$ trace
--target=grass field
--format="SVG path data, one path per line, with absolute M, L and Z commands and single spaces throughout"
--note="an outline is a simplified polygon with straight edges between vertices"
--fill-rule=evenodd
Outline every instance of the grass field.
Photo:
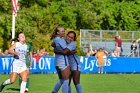
M 140 74 L 101 74 L 103 75 L 95 74 L 81 74 L 81 82 L 83 90 L 83 93 L 140 93 Z M 31 73 L 30 78 L 31 83 L 30 81 L 29 93 L 51 93 L 53 87 L 58 80 L 57 75 L 58 74 L 32 74 Z M 6 86 L 3 91 L 2 93 L 19 93 L 19 89 L 18 78 L 17 81 L 12 85 Z M 0 74 L 0 83 L 9 78 L 9 75 L 2 74 L 1 76 Z M 71 84 L 72 88 L 72 93 L 76 93 L 75 88 L 73 84 L 73 83 Z M 59 93 L 61 93 L 61 89 L 60 88 Z

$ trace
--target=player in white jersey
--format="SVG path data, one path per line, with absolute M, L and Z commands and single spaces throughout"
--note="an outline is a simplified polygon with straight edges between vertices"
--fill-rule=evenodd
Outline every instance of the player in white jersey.
M 25 36 L 21 31 L 18 35 L 18 42 L 17 42 L 10 47 L 8 51 L 9 53 L 14 55 L 14 59 L 11 65 L 11 71 L 10 78 L 3 82 L 0 87 L 0 93 L 6 85 L 13 84 L 16 80 L 18 74 L 19 74 L 22 80 L 22 82 L 20 88 L 20 93 L 24 93 L 26 85 L 27 76 L 27 72 L 26 69 L 27 69 L 26 65 L 26 61 L 27 45 L 25 43 Z
M 70 75 L 70 69 L 68 61 L 68 59 L 67 55 L 65 55 L 55 54 L 55 58 L 54 63 L 59 77 L 59 81 L 57 82 L 61 82 L 59 83 L 63 84 L 62 89 L 62 93 L 68 93 L 68 87 Z M 65 34 L 64 28 L 60 26 L 58 26 L 54 31 L 54 32 L 51 38 L 52 39 L 54 38 L 53 42 L 55 43 L 56 47 L 55 46 L 54 50 L 62 50 L 66 48 L 67 46 L 67 45 L 64 38 L 63 38 Z M 58 83 L 56 84 L 52 93 L 57 93 L 58 91 L 59 90 L 55 90 L 55 87 L 56 87 Z
M 32 47 L 30 43 L 29 42 L 25 43 L 27 44 L 27 48 L 26 59 L 26 64 L 27 70 L 26 68 L 27 74 L 27 79 L 26 83 L 27 81 L 26 86 L 25 92 L 28 92 L 29 91 L 28 87 L 29 88 L 30 79 L 29 78 L 30 68 L 32 65 L 32 57 L 33 59 L 32 54 Z M 20 77 L 19 79 L 19 84 L 20 86 L 22 81 Z
M 66 37 L 67 46 L 68 47 L 62 50 L 56 51 L 54 52 L 56 53 L 66 55 L 68 56 L 68 58 L 71 70 L 72 71 L 71 78 L 73 78 L 73 81 L 76 88 L 77 93 L 82 93 L 82 88 L 80 84 L 80 73 L 81 67 L 79 58 L 80 57 L 76 56 L 77 55 L 73 52 L 76 51 L 76 41 L 75 43 L 76 39 L 76 33 L 73 31 L 69 31 Z M 69 89 L 69 93 L 71 93 L 70 87 Z M 69 51 L 74 51 L 72 52 Z

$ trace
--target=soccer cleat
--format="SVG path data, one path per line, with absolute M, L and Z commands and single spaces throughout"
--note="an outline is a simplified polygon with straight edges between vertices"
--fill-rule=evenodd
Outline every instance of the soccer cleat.
M 0 87 L 0 92 L 2 92 L 2 91 L 5 86 L 4 84 L 3 86 L 3 82 Z

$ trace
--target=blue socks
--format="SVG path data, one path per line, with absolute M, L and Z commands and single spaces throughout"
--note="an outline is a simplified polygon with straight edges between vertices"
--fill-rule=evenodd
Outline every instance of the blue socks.
M 78 85 L 75 85 L 77 93 L 82 93 L 82 88 L 80 84 L 76 84 Z
M 69 79 L 67 80 L 62 80 L 62 79 L 58 81 L 55 86 L 52 93 L 57 93 L 59 90 L 62 84 L 63 84 L 62 89 L 62 93 L 71 93 L 71 86 L 67 84 L 69 84 Z
M 62 93 L 68 93 L 69 87 L 69 79 L 65 80 L 64 80 L 62 88 Z
M 57 93 L 63 83 L 63 80 L 61 78 L 56 84 L 53 91 L 55 93 Z
M 71 86 L 69 85 L 68 93 L 71 93 Z

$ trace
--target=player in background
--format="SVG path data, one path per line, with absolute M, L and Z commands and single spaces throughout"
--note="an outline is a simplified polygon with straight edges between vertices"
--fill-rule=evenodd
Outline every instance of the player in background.
M 29 43 L 25 43 L 27 44 L 27 50 L 26 61 L 27 71 L 26 69 L 27 73 L 27 82 L 25 92 L 28 92 L 29 84 L 30 79 L 29 78 L 30 68 L 32 65 L 33 56 L 32 51 L 33 51 L 31 45 Z

